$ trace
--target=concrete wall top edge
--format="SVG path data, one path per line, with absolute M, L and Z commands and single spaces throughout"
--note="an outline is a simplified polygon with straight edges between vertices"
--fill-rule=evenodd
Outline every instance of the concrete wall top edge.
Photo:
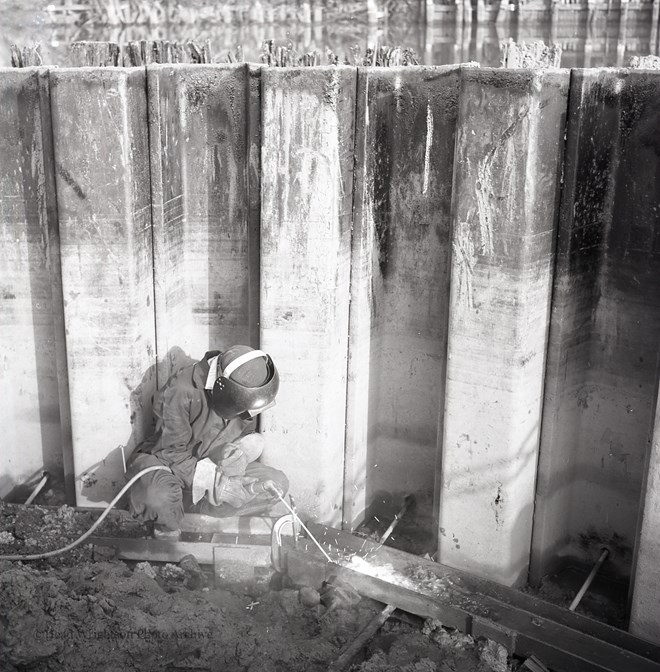
M 168 70 L 187 70 L 191 69 L 197 72 L 221 70 L 232 70 L 239 71 L 247 68 L 251 66 L 263 67 L 261 64 L 242 62 L 240 63 L 206 63 L 202 64 L 190 63 L 176 63 L 148 64 L 146 67 L 147 71 L 155 71 L 160 72 Z M 146 66 L 135 68 L 113 68 L 121 70 L 142 69 Z
M 551 85 L 568 86 L 571 74 L 570 69 L 514 69 L 492 68 L 461 68 L 461 78 L 464 83 L 476 82 L 502 88 L 507 88 L 512 90 L 529 87 L 536 82 Z
M 96 81 L 104 82 L 131 81 L 137 81 L 142 82 L 146 80 L 146 69 L 140 67 L 130 68 L 79 67 L 81 68 L 61 68 L 49 70 L 48 75 L 51 84 L 56 86 L 61 82 L 79 82 L 84 81 L 90 83 Z
M 384 67 L 380 66 L 345 66 L 348 67 L 357 67 L 357 71 L 364 71 L 370 73 L 396 73 L 398 74 L 406 72 L 450 72 L 459 70 L 463 68 L 463 64 L 452 64 L 448 65 L 419 65 L 397 66 Z
M 63 74 L 68 75 L 77 72 L 87 72 L 91 71 L 95 72 L 118 73 L 127 73 L 140 71 L 144 71 L 144 66 L 126 67 L 115 67 L 93 66 L 68 66 L 64 67 L 42 66 L 37 69 L 47 69 L 52 74 Z
M 20 75 L 33 74 L 41 72 L 46 72 L 52 69 L 46 66 L 32 66 L 23 68 L 5 67 L 0 67 L 0 76 L 5 77 L 12 75 L 16 76 Z

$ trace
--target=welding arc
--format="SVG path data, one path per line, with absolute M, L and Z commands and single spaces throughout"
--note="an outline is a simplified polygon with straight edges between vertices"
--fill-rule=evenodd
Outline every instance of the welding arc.
M 0 555 L 0 560 L 18 560 L 22 561 L 31 560 L 37 560 L 61 554 L 73 549 L 80 544 L 93 533 L 129 488 L 140 478 L 148 472 L 159 470 L 171 470 L 162 464 L 145 468 L 130 479 L 105 509 L 101 515 L 87 531 L 77 539 L 65 547 L 51 551 L 38 554 L 26 555 Z
M 313 535 L 301 520 L 297 514 L 294 510 L 284 499 L 279 493 L 276 493 L 280 500 L 299 523 L 329 562 L 333 562 L 330 557 Z

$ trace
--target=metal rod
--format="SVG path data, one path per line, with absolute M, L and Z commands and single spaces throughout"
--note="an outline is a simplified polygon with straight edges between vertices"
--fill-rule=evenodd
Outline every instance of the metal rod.
M 278 492 L 277 495 L 280 500 L 294 517 L 316 545 L 325 557 L 328 562 L 333 562 L 330 557 L 313 535 L 301 520 L 297 514 Z
M 591 584 L 600 568 L 610 553 L 608 549 L 603 549 L 601 555 L 592 569 L 589 575 L 573 600 L 569 608 L 570 611 L 575 611 L 581 600 Z
M 45 485 L 49 477 L 49 472 L 45 471 L 42 478 L 39 482 L 35 487 L 25 502 L 25 506 L 31 504 L 38 495 Z
M 328 668 L 328 672 L 343 672 L 351 663 L 357 654 L 368 642 L 376 633 L 380 627 L 384 624 L 396 608 L 394 605 L 386 605 L 383 610 L 376 615 L 364 628 L 354 640 L 343 650 L 339 656 Z
M 289 495 L 290 505 L 291 503 L 291 508 L 294 513 L 292 526 L 293 534 L 293 538 L 294 548 L 298 548 L 298 542 L 300 534 L 300 530 L 298 526 L 297 520 L 298 520 L 297 514 L 297 510 L 295 500 L 292 495 Z
M 397 525 L 400 520 L 405 514 L 407 510 L 411 500 L 411 495 L 407 495 L 404 499 L 404 503 L 399 512 L 397 513 L 387 529 L 380 538 L 378 543 L 382 546 L 386 540 L 387 540 Z

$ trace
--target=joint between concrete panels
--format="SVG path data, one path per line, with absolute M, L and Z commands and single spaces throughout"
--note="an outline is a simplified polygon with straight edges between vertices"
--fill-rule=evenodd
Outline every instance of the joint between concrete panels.
M 366 87 L 368 92 L 368 76 L 363 69 L 357 67 L 355 82 L 355 103 L 353 136 L 354 140 L 354 151 L 352 203 L 351 214 L 352 221 L 351 230 L 351 261 L 349 269 L 349 301 L 348 332 L 346 362 L 346 393 L 345 424 L 343 465 L 343 487 L 341 528 L 353 531 L 362 521 L 363 516 L 355 511 L 356 499 L 362 506 L 362 510 L 366 510 L 366 504 L 362 501 L 364 497 L 364 489 L 358 484 L 354 469 L 353 452 L 350 446 L 354 425 L 359 415 L 354 418 L 352 413 L 353 407 L 351 399 L 351 336 L 353 332 L 355 317 L 353 313 L 356 307 L 353 297 L 353 290 L 355 279 L 355 266 L 357 262 L 355 248 L 357 236 L 356 211 L 361 213 L 362 209 L 357 207 L 358 199 L 362 197 L 357 191 L 356 185 L 358 178 L 359 164 L 358 157 L 361 151 L 358 145 L 359 139 L 357 129 L 357 120 L 361 118 L 362 100 L 360 93 L 360 83 L 363 77 L 366 82 Z

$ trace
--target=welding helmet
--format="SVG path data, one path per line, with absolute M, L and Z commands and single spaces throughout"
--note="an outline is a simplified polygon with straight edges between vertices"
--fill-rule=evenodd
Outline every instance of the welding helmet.
M 262 351 L 243 345 L 235 345 L 220 355 L 218 362 L 217 377 L 213 387 L 211 405 L 214 412 L 225 419 L 229 419 L 240 416 L 247 420 L 274 406 L 279 386 L 279 377 L 278 372 L 270 356 Z

